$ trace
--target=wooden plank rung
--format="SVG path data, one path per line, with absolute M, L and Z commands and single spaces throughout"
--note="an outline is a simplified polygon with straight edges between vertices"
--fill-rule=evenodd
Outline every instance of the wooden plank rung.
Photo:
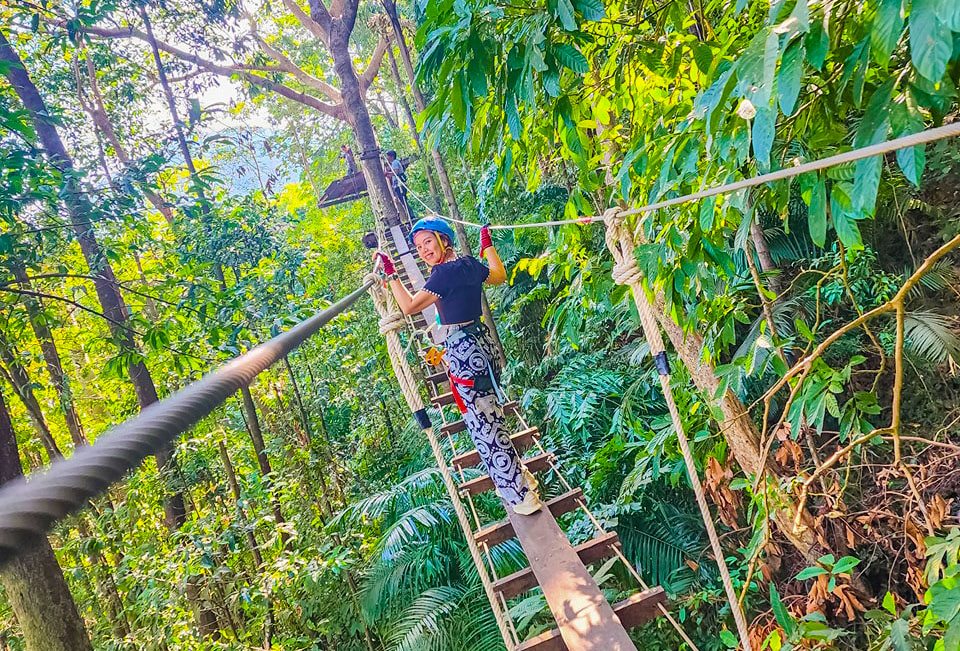
M 610 556 L 614 553 L 614 546 L 620 544 L 616 532 L 607 532 L 576 547 L 575 551 L 585 566 Z M 528 567 L 496 581 L 493 586 L 496 591 L 503 594 L 504 598 L 509 599 L 525 592 L 537 586 L 538 582 L 531 568 Z
M 666 602 L 666 595 L 664 589 L 658 586 L 636 593 L 614 605 L 614 612 L 625 628 L 633 628 L 655 617 L 658 609 L 658 605 Z M 527 640 L 516 647 L 514 651 L 569 651 L 562 639 L 559 629 L 552 629 Z
M 539 436 L 539 430 L 535 427 L 529 427 L 511 436 L 511 440 L 518 453 L 522 453 L 533 444 L 535 438 Z M 461 468 L 473 467 L 479 465 L 481 460 L 477 450 L 474 448 L 469 451 L 459 455 L 453 458 L 452 464 Z
M 495 546 L 515 537 L 515 533 L 512 524 L 508 519 L 490 525 L 480 530 L 474 536 L 478 544 L 484 544 L 489 547 Z M 581 488 L 576 488 L 547 501 L 546 505 L 555 518 L 575 510 L 584 496 Z
M 468 492 L 472 495 L 476 495 L 495 488 L 493 481 L 488 474 L 460 484 L 460 490 Z M 530 472 L 534 473 L 543 471 L 549 468 L 553 457 L 551 453 L 547 452 L 528 458 L 522 460 Z

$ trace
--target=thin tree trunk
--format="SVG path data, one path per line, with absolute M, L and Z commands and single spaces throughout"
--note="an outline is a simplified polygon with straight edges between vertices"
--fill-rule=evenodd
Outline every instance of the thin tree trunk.
M 235 499 L 237 511 L 240 517 L 247 541 L 258 572 L 263 566 L 263 560 L 259 545 L 252 530 L 249 528 L 249 518 L 241 503 L 242 501 L 242 496 L 237 479 L 235 468 L 230 457 L 227 449 L 223 442 L 219 440 L 218 448 L 230 489 Z
M 418 86 L 409 50 L 407 46 L 394 0 L 381 0 L 392 25 L 396 42 L 401 55 L 418 111 L 422 113 L 426 107 L 426 102 Z M 457 220 L 462 220 L 462 218 L 444 160 L 439 149 L 433 147 L 431 153 L 438 175 L 443 195 L 451 217 Z M 488 326 L 502 365 L 506 365 L 506 357 L 496 324 L 485 291 L 481 292 L 481 307 L 484 320 Z M 471 247 L 464 226 L 460 223 L 454 221 L 453 225 L 461 252 L 465 255 L 471 255 Z
M 91 56 L 87 52 L 86 61 L 86 71 L 93 104 L 86 102 L 81 89 L 80 94 L 82 108 L 89 114 L 96 128 L 107 140 L 113 148 L 116 158 L 127 168 L 130 164 L 131 159 L 127 151 L 120 141 L 106 111 L 96 74 L 96 69 Z M 174 216 L 171 209 L 162 198 L 153 191 L 145 190 L 144 195 L 165 219 L 169 225 L 174 226 Z M 78 89 L 80 86 L 80 77 L 78 69 Z
M 113 628 L 114 636 L 119 639 L 128 635 L 130 631 L 122 600 L 115 582 L 112 569 L 97 545 L 86 517 L 81 517 L 78 523 L 77 532 L 86 542 L 83 546 L 87 549 L 86 555 L 94 574 L 97 586 L 97 591 L 106 603 L 108 619 Z
M 75 407 L 68 379 L 65 373 L 53 334 L 42 313 L 42 306 L 38 299 L 33 297 L 24 297 L 24 301 L 32 328 L 40 346 L 52 384 L 56 389 L 65 421 L 75 447 L 84 447 L 87 443 L 80 419 Z M 23 290 L 31 290 L 31 284 L 22 265 L 16 260 L 13 270 L 16 279 Z
M 723 415 L 720 425 L 723 435 L 739 465 L 748 476 L 756 476 L 761 472 L 760 435 L 741 401 L 728 389 L 717 401 Z M 697 333 L 685 333 L 673 320 L 666 311 L 662 293 L 657 293 L 654 305 L 654 312 L 681 360 L 688 370 L 694 383 L 702 394 L 709 397 L 717 396 L 720 382 L 712 365 L 701 358 L 702 339 Z M 782 534 L 808 559 L 814 562 L 819 555 L 815 552 L 817 546 L 812 527 L 813 519 L 807 512 L 803 514 L 801 521 L 806 527 L 803 531 L 795 532 L 793 527 L 796 505 L 787 495 L 780 495 L 779 504 L 771 504 L 772 515 Z M 768 458 L 764 474 L 776 476 L 772 469 L 773 460 Z
M 245 422 L 256 454 L 259 467 L 263 476 L 263 480 L 271 496 L 272 508 L 276 525 L 280 528 L 285 521 L 280 506 L 278 498 L 272 491 L 272 469 L 269 458 L 265 450 L 265 444 L 256 408 L 252 395 L 248 386 L 242 386 L 240 390 L 242 401 Z M 285 547 L 289 542 L 289 536 L 281 527 L 280 538 Z
M 115 274 L 91 227 L 92 205 L 77 183 L 75 168 L 44 102 L 20 58 L 10 45 L 4 34 L 0 31 L 0 61 L 8 64 L 3 71 L 29 114 L 35 130 L 52 165 L 61 172 L 63 180 L 61 196 L 71 220 L 71 224 L 90 272 L 98 298 L 114 339 L 122 351 L 138 351 L 132 332 L 128 325 L 128 313 L 118 288 Z M 158 401 L 158 395 L 152 378 L 143 360 L 129 363 L 128 371 L 141 409 Z M 169 490 L 164 503 L 165 519 L 168 528 L 176 530 L 186 521 L 186 511 L 182 492 Z M 173 465 L 172 450 L 168 447 L 155 455 L 160 472 L 167 476 Z
M 92 647 L 65 578 L 47 538 L 43 536 L 34 546 L 33 550 L 12 560 L 0 569 L 0 581 L 4 588 L 6 598 L 12 609 L 25 638 L 27 651 L 92 651 Z M 0 393 L 0 485 L 22 477 L 22 468 L 11 419 L 2 395 Z
M 33 385 L 25 369 L 18 359 L 18 352 L 7 339 L 5 334 L 0 330 L 0 359 L 3 363 L 3 374 L 26 409 L 29 417 L 38 437 L 46 450 L 50 463 L 64 456 L 55 441 L 33 390 Z
M 404 90 L 404 84 L 401 78 L 392 46 L 387 49 L 392 74 L 398 89 L 399 100 L 405 117 L 420 158 L 423 162 L 432 200 L 435 208 L 438 212 L 442 211 L 442 200 L 436 186 L 436 182 L 434 178 L 434 167 L 432 159 L 428 157 L 422 142 L 413 113 Z
M 763 272 L 770 272 L 778 269 L 773 260 L 766 237 L 761 225 L 754 219 L 751 225 L 751 236 L 757 256 L 760 262 L 760 267 Z M 771 275 L 769 279 L 769 287 L 778 297 L 774 302 L 778 299 L 782 291 L 780 275 Z

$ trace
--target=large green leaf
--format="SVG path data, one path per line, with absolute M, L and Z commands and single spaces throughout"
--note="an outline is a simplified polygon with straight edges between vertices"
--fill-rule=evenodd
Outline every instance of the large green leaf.
M 759 165 L 763 168 L 770 168 L 770 154 L 774 140 L 776 120 L 778 112 L 775 104 L 769 103 L 758 108 L 752 127 L 752 138 L 754 155 Z
M 600 21 L 606 17 L 606 8 L 601 0 L 574 0 L 574 6 L 580 13 L 584 20 L 591 21 Z
M 565 42 L 552 44 L 551 49 L 552 53 L 561 65 L 579 74 L 585 74 L 589 69 L 589 65 L 584 55 L 571 44 Z
M 803 76 L 803 64 L 805 49 L 802 41 L 797 40 L 790 44 L 783 55 L 779 73 L 777 78 L 778 98 L 780 108 L 784 115 L 789 116 L 793 113 L 802 84 Z
M 568 31 L 577 31 L 577 25 L 574 8 L 570 0 L 556 0 L 556 5 L 555 14 L 559 19 L 564 28 Z
M 839 239 L 849 249 L 862 248 L 862 238 L 856 221 L 857 211 L 853 206 L 850 196 L 852 189 L 848 182 L 838 182 L 833 185 L 830 195 L 830 205 L 832 220 Z
M 889 62 L 890 55 L 897 43 L 903 30 L 904 22 L 904 0 L 881 0 L 870 32 L 871 50 L 875 61 L 886 69 Z
M 918 72 L 924 77 L 935 82 L 942 78 L 953 51 L 953 40 L 949 25 L 940 18 L 943 0 L 914 0 L 909 18 L 911 58 Z M 952 13 L 943 17 L 951 17 Z
M 939 0 L 939 9 L 938 13 L 942 22 L 955 32 L 960 32 L 960 4 L 954 0 Z

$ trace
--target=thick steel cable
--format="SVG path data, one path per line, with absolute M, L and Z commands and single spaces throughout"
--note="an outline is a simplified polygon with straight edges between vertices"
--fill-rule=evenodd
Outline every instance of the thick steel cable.
M 625 216 L 644 213 L 695 201 L 809 173 L 852 162 L 952 137 L 960 136 L 960 121 L 951 124 L 926 130 L 866 147 L 855 149 L 825 158 L 789 167 L 783 169 L 666 200 L 622 211 L 621 215 Z M 565 220 L 557 220 L 527 223 L 489 225 L 491 230 L 506 230 L 579 224 L 603 223 L 602 215 Z M 480 229 L 484 224 L 456 219 L 443 215 L 437 215 L 445 220 Z M 404 184 L 402 185 L 422 203 L 421 199 Z
M 260 345 L 165 399 L 146 408 L 138 415 L 115 427 L 110 433 L 98 438 L 94 445 L 77 450 L 72 457 L 55 462 L 44 472 L 11 482 L 0 488 L 0 565 L 31 549 L 36 541 L 47 533 L 56 522 L 80 508 L 136 467 L 147 457 L 163 449 L 260 373 L 292 351 L 331 320 L 351 306 L 371 288 L 372 281 L 367 279 L 360 288 L 288 331 Z

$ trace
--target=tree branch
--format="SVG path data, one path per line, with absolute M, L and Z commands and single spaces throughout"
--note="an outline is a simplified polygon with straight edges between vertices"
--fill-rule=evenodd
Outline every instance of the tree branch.
M 321 41 L 325 46 L 329 46 L 329 41 L 328 32 L 315 20 L 302 9 L 296 0 L 283 0 L 283 4 L 287 9 L 300 23 L 305 29 Z M 326 29 L 329 30 L 329 22 Z
M 323 35 L 322 39 L 325 45 L 329 47 L 329 41 L 333 23 L 333 19 L 322 0 L 308 0 L 308 4 L 310 8 L 310 16 L 311 22 L 315 23 Z M 289 0 L 284 0 L 285 6 Z M 290 0 L 289 1 L 294 2 L 297 0 Z
M 367 90 L 377 75 L 385 54 L 389 45 L 388 39 L 383 36 L 381 36 L 368 65 L 362 74 L 359 75 L 359 83 L 361 92 L 365 94 Z
M 264 53 L 279 64 L 279 69 L 290 74 L 302 83 L 319 91 L 336 104 L 342 101 L 340 91 L 327 82 L 308 73 L 298 66 L 287 56 L 272 46 L 263 38 L 259 35 L 252 17 L 248 17 L 253 27 L 252 36 Z
M 301 104 L 308 106 L 338 120 L 345 120 L 342 106 L 328 104 L 311 95 L 297 91 L 281 83 L 274 82 L 258 75 L 252 74 L 239 65 L 225 66 L 205 59 L 196 54 L 190 53 L 161 41 L 157 41 L 157 48 L 182 60 L 195 65 L 209 72 L 226 77 L 240 77 L 255 85 L 262 87 Z M 130 26 L 118 29 L 112 29 L 93 26 L 84 26 L 80 29 L 85 33 L 106 38 L 131 38 L 149 42 L 146 34 Z

